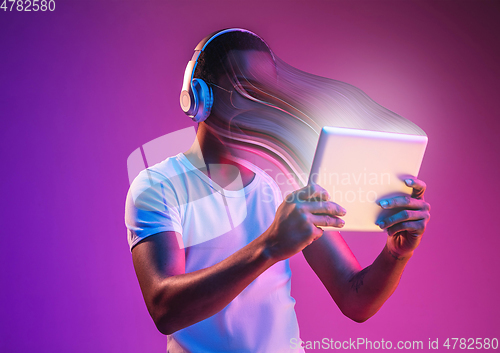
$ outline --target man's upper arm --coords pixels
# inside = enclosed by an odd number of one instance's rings
[[[362,269],[352,252],[338,231],[325,231],[323,235],[303,250],[303,253],[307,261],[324,285],[336,303],[340,308],[343,301],[343,297],[346,292],[345,287],[352,276]]]
[[[134,266],[144,298],[148,307],[154,297],[156,290],[160,289],[162,280],[168,277],[185,273],[185,251],[180,247],[177,239],[181,236],[179,233],[172,231],[165,231],[148,237],[139,242],[132,250],[132,257]]]

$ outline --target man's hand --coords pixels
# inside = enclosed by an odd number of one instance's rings
[[[318,227],[327,226],[340,228],[344,226],[344,221],[337,217],[344,216],[346,211],[340,206],[334,202],[328,201],[329,197],[327,191],[317,184],[310,184],[305,187],[295,191],[288,195],[278,209],[274,220],[272,224],[266,232],[266,242],[272,258],[276,260],[282,260],[288,258],[296,253],[300,251],[323,235],[323,230]]]
[[[398,259],[411,255],[420,242],[430,217],[430,205],[424,201],[424,193],[427,185],[421,180],[414,178],[407,178],[404,183],[413,189],[411,196],[398,196],[381,200],[379,203],[383,209],[396,209],[400,211],[389,217],[380,220],[376,223],[383,229],[386,229],[388,233],[387,246],[392,256]]]

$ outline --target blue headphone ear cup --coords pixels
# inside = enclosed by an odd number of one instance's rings
[[[213,104],[213,98],[212,89],[201,79],[196,78],[192,80],[193,95],[196,96],[195,100],[198,104],[196,111],[193,113],[192,120],[196,122],[201,122],[205,120],[210,114],[211,109]]]

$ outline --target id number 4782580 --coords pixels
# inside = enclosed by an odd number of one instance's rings
[[[498,338],[467,338],[447,338],[445,342],[443,343],[443,347],[450,349],[492,349],[496,350],[498,347]]]
[[[0,10],[12,12],[12,11],[25,12],[36,12],[55,11],[56,4],[54,0],[0,0],[1,4],[0,6]]]

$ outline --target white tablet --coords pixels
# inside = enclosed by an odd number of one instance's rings
[[[321,131],[308,182],[315,182],[327,190],[330,195],[331,200],[345,208],[347,213],[343,218],[346,225],[342,228],[324,227],[330,229],[352,231],[383,231],[374,223],[387,213],[396,211],[383,210],[376,202],[386,197],[411,194],[411,188],[406,186],[403,180],[409,176],[417,177],[427,144],[427,136],[405,134],[332,127],[324,127]]]

